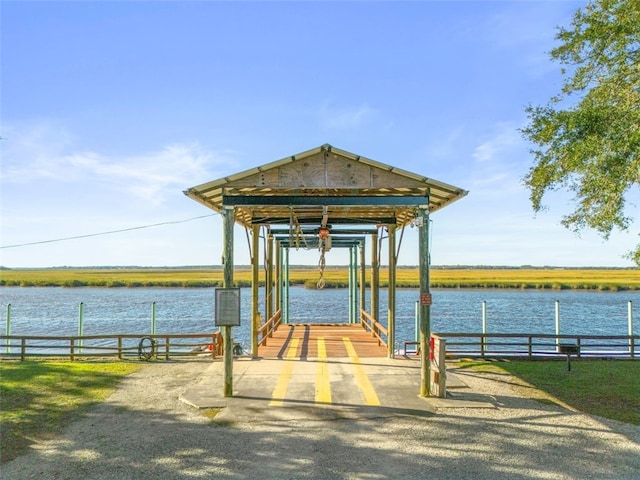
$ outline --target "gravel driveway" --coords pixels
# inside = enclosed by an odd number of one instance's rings
[[[2,479],[123,479],[156,480],[212,478],[231,479],[424,479],[640,479],[640,427],[591,417],[554,403],[537,399],[535,391],[517,385],[513,377],[463,372],[464,380],[474,395],[490,397],[497,407],[488,409],[439,408],[435,414],[417,415],[391,413],[359,419],[315,418],[280,421],[249,422],[238,419],[231,423],[216,422],[199,411],[179,401],[180,394],[204,374],[211,362],[180,361],[152,364],[127,377],[107,400],[64,429],[56,440],[36,443],[30,453],[2,466]]]

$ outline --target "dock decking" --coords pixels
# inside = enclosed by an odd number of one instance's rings
[[[296,358],[300,359],[313,358],[342,358],[355,356],[364,358],[381,357],[387,357],[387,348],[368,332],[360,324],[282,324],[265,345],[260,347],[258,351],[260,357],[269,358]]]

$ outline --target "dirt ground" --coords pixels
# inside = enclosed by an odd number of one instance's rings
[[[104,402],[65,428],[55,440],[34,443],[30,452],[2,466],[2,479],[70,479],[189,479],[206,478],[235,479],[424,479],[640,479],[640,427],[591,417],[540,398],[538,394],[510,377],[464,372],[464,380],[474,394],[491,399],[496,408],[438,408],[436,412],[418,414],[391,412],[347,418],[308,414],[290,420],[264,421],[220,414],[216,420],[215,411],[195,409],[178,400],[185,389],[207,375],[211,361],[178,361],[152,364],[125,378],[117,390]]]

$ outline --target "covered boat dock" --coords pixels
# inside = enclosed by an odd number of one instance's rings
[[[324,254],[333,248],[349,249],[349,324],[361,324],[386,352],[388,358],[393,358],[395,341],[395,301],[397,252],[404,228],[410,225],[417,228],[419,236],[419,271],[420,279],[419,308],[421,371],[420,396],[429,396],[428,340],[430,336],[429,236],[429,215],[464,197],[468,192],[460,188],[360,156],[326,144],[319,147],[242,172],[196,186],[185,191],[186,195],[221,214],[223,222],[223,252],[224,288],[233,288],[234,223],[243,226],[248,232],[252,262],[251,353],[254,358],[267,353],[273,344],[272,339],[280,324],[306,324],[303,318],[290,319],[288,311],[288,290],[289,252],[291,248],[313,248],[318,250],[320,258],[318,288],[323,288]],[[388,308],[385,328],[379,321],[380,261],[381,243],[386,240],[388,256]],[[222,327],[225,340],[225,356],[228,366],[225,370],[225,395],[232,395],[232,352],[231,327]],[[265,290],[264,320],[259,306],[260,237],[265,238]],[[365,303],[366,274],[369,273],[370,295],[368,309]],[[367,271],[365,246],[370,241],[370,259]],[[310,324],[307,328],[308,336],[314,327]]]

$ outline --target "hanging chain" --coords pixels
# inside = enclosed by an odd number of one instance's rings
[[[320,258],[318,263],[320,276],[317,283],[317,289],[323,289],[325,285],[325,281],[323,277],[326,264],[325,256],[325,252],[324,239],[320,239],[319,244]]]

